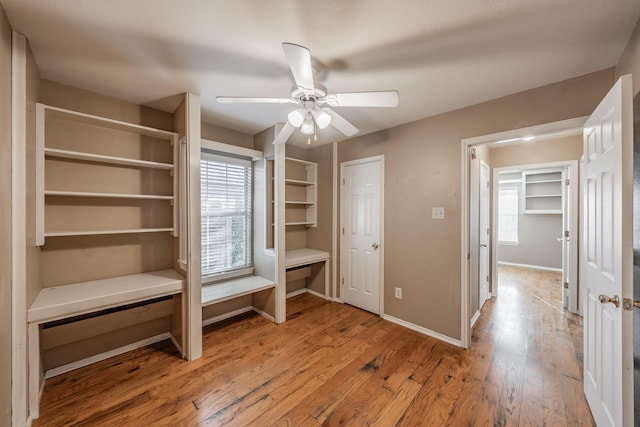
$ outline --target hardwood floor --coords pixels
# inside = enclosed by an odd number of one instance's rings
[[[40,418],[34,426],[89,425],[163,425],[180,426],[203,425],[261,426],[376,425],[384,426],[547,425],[595,425],[582,392],[582,319],[561,309],[559,276],[554,273],[501,266],[499,296],[487,302],[473,330],[471,349],[463,350],[380,319],[374,315],[346,305],[326,302],[309,294],[288,299],[288,322],[278,326],[258,315],[251,314],[204,328],[204,357],[191,363],[181,360],[169,341],[128,353],[48,380],[43,393]]]

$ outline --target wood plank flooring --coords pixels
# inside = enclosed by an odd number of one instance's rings
[[[471,349],[463,350],[417,333],[350,306],[327,302],[308,294],[288,299],[288,322],[278,326],[258,315],[250,314],[204,328],[203,358],[193,362],[182,361],[168,340],[48,380],[43,393],[40,417],[33,426],[90,425],[128,426],[149,425],[311,426],[326,425],[380,426],[595,425],[582,392],[582,318],[566,313],[560,305],[560,279],[557,273],[501,266],[499,296],[487,302],[474,328]]]

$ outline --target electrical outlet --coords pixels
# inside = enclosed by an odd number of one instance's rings
[[[432,219],[444,219],[445,217],[445,208],[443,207],[433,207],[432,210]]]
[[[396,287],[395,288],[395,298],[400,299],[402,299],[402,288]]]

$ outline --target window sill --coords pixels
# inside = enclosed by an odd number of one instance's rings
[[[212,275],[202,276],[202,284],[213,284],[235,278],[252,275],[254,271],[253,267],[245,268],[228,272]]]

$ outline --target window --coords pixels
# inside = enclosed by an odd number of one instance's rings
[[[518,188],[515,186],[502,186],[499,188],[498,203],[498,241],[502,244],[518,244],[518,221],[519,207]]]
[[[228,275],[224,273],[240,273],[252,267],[251,248],[252,238],[251,234],[252,228],[251,212],[252,200],[252,163],[249,159],[226,156],[203,151],[201,158],[201,226],[202,276],[207,277]]]

